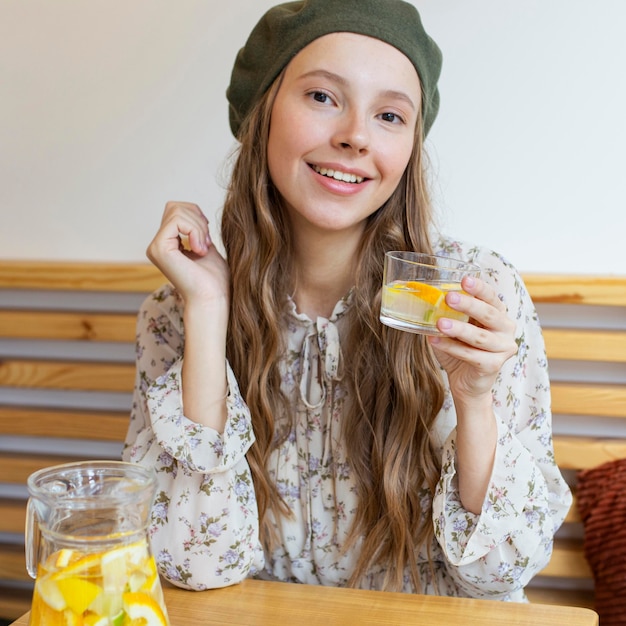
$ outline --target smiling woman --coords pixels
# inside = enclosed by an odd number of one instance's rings
[[[159,485],[151,536],[161,573],[176,585],[197,590],[228,585],[252,577],[317,584],[525,601],[524,586],[550,559],[552,539],[571,502],[571,494],[555,462],[552,448],[549,388],[542,335],[532,303],[517,271],[497,253],[435,232],[422,147],[439,109],[438,79],[443,58],[412,4],[397,0],[304,0],[275,6],[262,17],[236,58],[228,91],[231,129],[239,143],[220,223],[225,258],[216,250],[204,211],[194,202],[169,201],[147,255],[171,282],[146,300],[138,316],[136,384],[124,458],[156,469]],[[481,276],[463,276],[460,291],[444,296],[450,315],[437,318],[437,335],[426,337],[388,328],[380,323],[383,258],[388,250],[432,253],[481,266]]]

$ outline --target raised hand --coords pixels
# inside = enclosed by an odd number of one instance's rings
[[[147,256],[162,272],[181,294],[186,301],[195,300],[206,302],[217,299],[228,299],[229,291],[229,274],[226,262],[211,241],[207,218],[196,204],[172,201],[166,204],[159,230],[147,248]]]
[[[428,338],[440,363],[447,373],[453,398],[458,402],[471,403],[489,394],[504,363],[517,352],[517,345],[515,341],[515,323],[507,316],[505,304],[499,299],[493,288],[480,279],[465,277],[462,284],[465,293],[451,292],[446,295],[446,302],[450,307],[469,315],[471,322],[463,322],[445,318],[438,320],[437,327],[445,336],[436,336]]]

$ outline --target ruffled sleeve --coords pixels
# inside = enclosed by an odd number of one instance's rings
[[[148,297],[140,310],[137,329],[137,370],[131,417],[123,458],[155,469],[158,482],[150,529],[151,542],[161,574],[177,586],[193,589],[215,588],[235,583],[263,567],[263,553],[259,543],[257,509],[252,479],[245,455],[254,441],[249,411],[241,396],[232,369],[227,365],[228,386],[226,427],[223,434],[185,418],[182,402],[182,370],[184,339],[182,323],[182,303],[171,286],[167,286]]]
[[[571,493],[555,462],[551,430],[550,394],[545,348],[536,312],[521,278],[511,266],[495,254],[477,251],[478,258],[473,259],[483,267],[483,278],[492,284],[507,306],[509,315],[517,322],[516,340],[519,352],[504,365],[492,392],[498,431],[498,442],[494,466],[487,494],[479,516],[464,509],[460,500],[455,463],[455,429],[451,431],[443,446],[442,473],[433,505],[433,518],[436,536],[446,558],[448,573],[469,596],[507,599],[512,593],[518,593],[550,560],[554,534],[562,523],[571,503]]]

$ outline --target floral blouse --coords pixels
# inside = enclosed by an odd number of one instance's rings
[[[281,540],[267,555],[260,544],[255,494],[245,454],[255,440],[249,412],[232,371],[228,365],[227,423],[223,434],[185,418],[182,404],[181,373],[184,343],[182,300],[171,286],[165,286],[146,299],[138,316],[136,388],[123,458],[156,469],[158,486],[151,522],[151,540],[161,573],[176,586],[199,590],[230,585],[248,577],[345,587],[355,564],[355,551],[342,551],[357,503],[340,427],[346,395],[342,382],[342,338],[346,332],[346,311],[351,304],[350,295],[338,302],[330,318],[311,320],[289,301],[283,316],[287,350],[281,363],[282,386],[296,412],[293,426],[284,442],[271,453],[269,470],[294,515],[270,520]],[[525,601],[524,585],[549,562],[554,534],[571,504],[571,494],[555,463],[551,435],[550,393],[544,345],[535,309],[516,270],[494,252],[449,240],[441,240],[435,252],[474,262],[482,268],[482,278],[494,286],[517,325],[518,353],[505,364],[493,389],[493,405],[498,427],[498,447],[489,487],[480,516],[463,509],[459,496],[455,466],[455,409],[449,392],[434,426],[441,448],[442,472],[433,503],[432,518],[435,534],[431,548],[434,569],[430,567],[425,547],[418,558],[423,589],[415,591],[405,575],[405,591],[467,597]],[[360,586],[380,590],[385,572],[372,570]]]

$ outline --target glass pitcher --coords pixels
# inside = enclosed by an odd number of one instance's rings
[[[150,511],[156,488],[156,479],[153,472],[135,464],[115,461],[96,461],[65,464],[42,469],[32,474],[27,483],[30,496],[27,507],[26,532],[26,562],[29,575],[36,578],[29,624],[35,626],[129,626],[139,624],[150,626],[169,626],[161,585],[148,537],[147,529]]]

